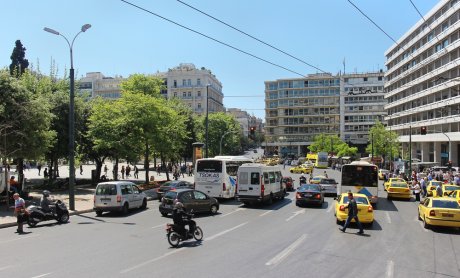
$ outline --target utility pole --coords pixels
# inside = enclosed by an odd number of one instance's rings
[[[410,130],[409,139],[409,175],[411,175],[412,171],[412,159],[411,142],[411,134],[412,136],[411,126],[409,126],[409,132]]]

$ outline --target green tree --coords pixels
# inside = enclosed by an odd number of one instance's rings
[[[386,130],[385,126],[379,121],[376,121],[375,125],[371,129],[369,133],[370,141],[365,151],[374,155],[372,156],[380,156],[387,160],[390,158],[397,157],[399,153],[399,146],[398,135],[395,131]]]
[[[26,49],[22,44],[20,40],[16,40],[14,49],[10,57],[12,61],[9,67],[10,71],[10,75],[13,76],[18,77],[22,75],[28,67],[29,63],[27,59],[25,59],[25,53]]]
[[[140,74],[134,74],[120,84],[122,92],[139,93],[151,96],[152,97],[160,97],[161,90],[165,88],[163,80],[157,77]]]
[[[314,141],[309,147],[310,151],[315,153],[319,152],[338,153],[339,149],[343,148],[343,144],[347,144],[341,140],[337,135],[328,135],[321,133],[323,134],[316,135],[314,139]]]

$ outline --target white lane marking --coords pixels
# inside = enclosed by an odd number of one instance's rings
[[[283,260],[290,254],[307,238],[307,234],[303,234],[303,235],[289,246],[282,251],[265,264],[265,265],[269,266],[271,265],[275,265],[279,263]]]
[[[388,260],[387,263],[386,276],[392,278],[394,275],[394,262],[392,260]]]
[[[387,223],[391,224],[391,218],[388,212],[385,212],[385,216],[386,216]]]
[[[38,278],[47,276],[53,273],[44,273],[46,274],[42,274],[37,276],[30,277],[33,278]]]
[[[226,214],[224,214],[220,216],[221,218],[226,216],[230,215],[239,211],[243,211],[247,209],[245,208],[239,208],[235,210]]]
[[[331,212],[334,206],[333,205],[329,205],[329,207],[326,212],[329,213]]]
[[[130,268],[125,269],[119,272],[122,273],[126,273],[133,270],[141,267],[154,262],[162,259],[174,254],[183,250],[186,250],[183,248],[179,249],[176,249],[163,255],[152,259],[139,264],[134,266]]]
[[[13,265],[7,265],[9,266],[0,267],[0,271],[13,267]]]
[[[250,222],[247,222],[243,223],[232,228],[221,232],[208,238],[206,238],[206,241],[209,241],[214,239],[227,233],[232,231],[245,225],[249,223]]]
[[[266,215],[272,212],[272,210],[268,210],[268,211],[259,215],[261,217]]]
[[[166,227],[167,223],[163,223],[165,224],[161,224],[156,226],[151,227],[151,229],[159,228],[162,227]]]
[[[295,217],[300,214],[304,214],[305,213],[305,209],[301,209],[303,210],[299,210],[293,213],[295,214],[286,219],[286,221],[289,221]]]
[[[14,239],[2,241],[0,241],[0,244],[5,243],[7,243],[17,241],[19,240],[32,238],[37,237],[40,235],[38,234],[33,234],[35,235],[26,236],[22,236]]]

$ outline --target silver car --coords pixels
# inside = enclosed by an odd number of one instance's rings
[[[337,196],[337,184],[338,184],[335,179],[329,178],[324,178],[322,179],[321,179],[319,184],[323,189],[322,193],[323,192],[326,197],[326,195],[331,196]]]
[[[116,181],[112,182],[104,182],[97,185],[94,198],[94,210],[99,217],[105,211],[118,211],[127,214],[129,209],[136,208],[146,209],[147,205],[147,197],[134,183],[126,181]]]

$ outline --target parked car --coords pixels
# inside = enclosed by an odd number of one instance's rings
[[[337,195],[337,184],[338,184],[336,180],[331,178],[324,178],[320,180],[319,184],[322,188],[325,196],[330,195],[336,197]]]
[[[324,203],[324,194],[323,194],[321,186],[317,184],[304,184],[297,189],[296,198],[296,206],[298,206],[310,204],[314,204],[320,206]]]
[[[292,191],[296,190],[294,188],[294,180],[290,177],[283,177],[282,181],[284,184],[287,191]]]
[[[104,182],[97,185],[94,197],[94,209],[97,215],[101,216],[104,211],[121,211],[124,215],[128,213],[129,209],[136,208],[147,209],[147,197],[134,183],[126,181],[115,181],[113,182]]]
[[[173,189],[182,189],[186,188],[193,189],[194,187],[193,183],[188,182],[188,181],[179,180],[175,180],[173,181],[169,181],[165,183],[158,188],[157,189],[158,200],[162,201],[161,200],[162,196],[168,191],[172,190]]]
[[[196,213],[204,212],[208,212],[212,214],[216,214],[219,209],[219,203],[216,198],[211,197],[200,191],[192,189],[173,189],[167,192],[166,192],[160,203],[159,208],[160,213],[164,216],[166,216],[171,213],[177,200],[183,204],[186,211],[189,212],[192,210]]]

